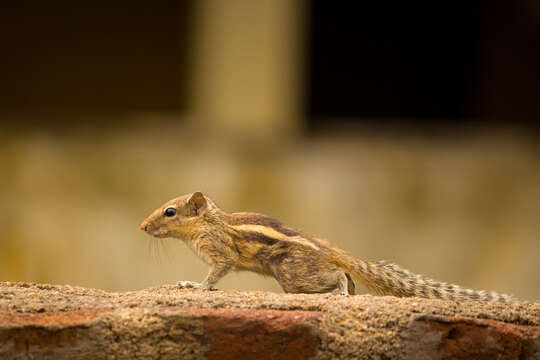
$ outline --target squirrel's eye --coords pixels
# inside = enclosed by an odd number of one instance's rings
[[[174,207],[170,207],[166,209],[164,213],[164,216],[171,217],[175,215],[176,213],[176,209]]]

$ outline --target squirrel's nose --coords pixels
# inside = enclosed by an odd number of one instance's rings
[[[148,229],[148,225],[146,221],[143,221],[140,225],[140,229],[144,231],[147,231]]]

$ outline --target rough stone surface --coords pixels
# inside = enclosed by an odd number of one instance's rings
[[[221,359],[319,359],[342,358],[421,359],[540,359],[540,304],[493,304],[481,302],[460,302],[391,297],[288,294],[257,292],[186,290],[169,285],[132,292],[116,293],[78,287],[20,283],[0,282],[0,359],[39,359],[123,359],[144,358]]]

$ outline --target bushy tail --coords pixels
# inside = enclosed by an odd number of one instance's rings
[[[456,285],[435,281],[413,273],[396,265],[383,262],[368,262],[357,259],[347,254],[341,254],[340,258],[345,261],[339,261],[339,266],[347,270],[353,278],[360,280],[366,287],[376,294],[381,295],[392,295],[402,297],[409,297],[414,296],[426,298],[444,299],[451,300],[478,300],[509,303],[520,302],[509,295],[492,292],[470,290]]]

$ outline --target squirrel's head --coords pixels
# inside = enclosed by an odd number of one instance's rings
[[[172,237],[184,239],[197,230],[207,220],[210,208],[214,206],[210,199],[206,198],[200,191],[195,193],[186,195],[170,200],[157,209],[140,224],[140,229],[155,237]]]

